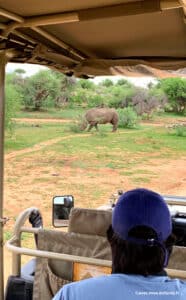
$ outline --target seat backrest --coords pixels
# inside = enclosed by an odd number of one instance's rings
[[[106,237],[106,234],[107,230],[111,223],[112,215],[112,211],[111,209],[107,210],[91,209],[77,208],[73,208],[71,211],[70,215],[69,222],[68,232],[80,233],[81,234],[95,235],[99,236]]]
[[[173,249],[172,253],[169,260],[168,268],[173,269],[186,271],[186,247],[176,246],[174,246]]]
[[[111,260],[111,252],[109,244],[106,237],[106,231],[111,222],[111,212],[107,211],[83,209],[73,209],[71,212],[69,224],[69,232],[64,232],[56,230],[39,230],[38,237],[38,249],[52,252],[61,253],[100,259],[105,260]],[[77,280],[93,276],[99,275],[105,273],[110,273],[111,269],[106,267],[100,268],[91,267],[91,272],[90,272],[90,267],[83,264],[63,261],[56,259],[37,258],[35,277],[34,282],[34,291],[33,300],[50,300],[55,294],[64,284]]]

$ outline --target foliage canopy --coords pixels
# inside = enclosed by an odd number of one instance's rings
[[[68,77],[61,73],[50,70],[43,70],[29,77],[25,77],[25,71],[18,68],[15,72],[7,74],[6,79],[6,127],[11,127],[11,121],[17,109],[19,109],[21,104],[24,110],[35,111],[46,110],[49,108],[61,109],[65,107],[74,108],[80,107],[84,108],[99,107],[111,107],[122,110],[120,112],[127,113],[132,116],[131,110],[139,116],[150,118],[155,111],[172,111],[178,113],[185,113],[186,107],[186,79],[180,78],[170,78],[159,80],[157,84],[149,84],[147,88],[137,87],[125,79],[120,79],[116,82],[106,79],[98,84],[91,80],[79,79],[72,77]],[[124,111],[127,107],[130,109]]]

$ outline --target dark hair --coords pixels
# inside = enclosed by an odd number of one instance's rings
[[[107,237],[109,242],[111,246],[112,254],[112,273],[140,274],[145,276],[150,275],[156,274],[162,271],[164,267],[165,253],[164,249],[159,245],[155,245],[151,246],[147,245],[140,245],[130,241],[131,242],[121,239],[113,230],[111,225],[107,231]],[[156,239],[157,235],[154,230],[146,226],[138,226],[129,231],[129,236],[137,238],[146,239],[152,238]],[[164,243],[164,245],[167,250],[169,257],[172,251],[172,247],[175,242],[175,238],[174,235],[170,235]]]

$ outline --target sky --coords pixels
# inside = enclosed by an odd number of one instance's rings
[[[16,63],[8,63],[6,66],[6,72],[9,73],[10,73],[17,69],[21,69],[25,70],[26,73],[25,74],[26,76],[30,76],[36,73],[40,70],[43,69],[47,69],[46,67],[39,65],[30,64]]]
[[[94,83],[98,83],[108,78],[116,82],[118,79],[123,78],[127,79],[130,82],[137,86],[144,87],[145,87],[151,82],[156,82],[156,80],[152,77],[139,77],[141,78],[134,77],[116,76],[98,76],[93,79]],[[26,76],[30,76],[36,73],[40,70],[48,69],[45,67],[40,65],[28,64],[10,63],[8,63],[6,67],[6,72],[8,73],[12,72],[17,69],[21,69],[25,70],[26,73],[25,74]]]

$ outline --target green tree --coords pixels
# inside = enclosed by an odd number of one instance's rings
[[[68,105],[71,100],[72,94],[73,96],[73,92],[78,86],[78,82],[76,78],[74,77],[70,77],[58,72],[54,71],[52,71],[54,76],[55,76],[57,81],[59,81],[59,83],[60,89],[59,94],[54,100],[54,104],[56,108],[60,108],[64,106]]]
[[[132,107],[125,107],[127,108],[119,109],[118,112],[119,118],[119,122],[118,127],[123,128],[133,128],[137,127],[138,121],[138,117],[136,113],[133,109]]]
[[[118,80],[116,84],[122,86],[128,87],[132,87],[132,84],[127,80],[123,78],[122,78]]]
[[[131,86],[115,85],[108,88],[107,89],[107,96],[109,100],[109,106],[111,107],[118,108],[122,108],[130,106],[132,97],[133,96],[135,91],[133,87]]]
[[[169,106],[168,100],[167,96],[163,90],[163,89],[157,87],[157,85],[154,85],[152,84],[148,91],[148,94],[150,98],[151,98],[155,97],[157,101],[158,109],[161,110],[166,111]]]
[[[25,71],[21,69],[18,69],[14,71],[14,72],[6,74],[6,85],[11,84],[18,93],[20,97],[20,101],[21,99],[22,101],[25,88],[25,83],[26,85],[27,78],[23,77],[22,75]],[[21,101],[20,102],[21,104]]]
[[[72,94],[71,101],[72,106],[76,106],[78,105],[84,107],[100,107],[104,106],[105,99],[103,95],[95,90],[86,89],[79,87],[77,88],[76,88]]]
[[[23,69],[19,68],[14,71],[16,74],[22,75],[26,73],[27,72]]]
[[[99,84],[106,87],[114,86],[112,85],[114,85],[113,81],[107,78],[108,79],[106,79]]]
[[[43,108],[53,107],[60,108],[68,104],[71,98],[71,94],[73,90],[77,83],[77,80],[73,77],[68,77],[61,73],[51,70],[42,70],[30,77],[25,80],[24,89],[24,95],[23,102],[25,109],[32,109],[37,111]]]
[[[157,92],[157,90],[155,94],[155,90],[150,90],[143,88],[138,87],[136,90],[135,94],[132,98],[131,106],[133,107],[137,114],[137,115],[145,117],[148,119],[150,119],[153,113],[154,112],[161,108],[163,104],[163,95],[161,99],[160,97],[160,93]]]
[[[52,71],[48,70],[42,70],[30,77],[28,79],[25,85],[23,102],[26,109],[31,108],[32,108],[38,112],[41,108],[50,106],[54,106],[55,100],[56,98],[60,96],[61,90],[61,85],[60,80],[56,78]]]
[[[94,82],[87,79],[80,79],[79,81],[78,79],[78,84],[81,88],[86,89],[90,89],[94,90],[95,87]]]
[[[14,85],[10,83],[6,83],[5,90],[5,128],[7,130],[12,130],[13,126],[13,122],[12,118],[15,117],[15,113],[20,109],[21,96],[17,90],[16,90]]]
[[[169,102],[173,111],[177,113],[184,113],[186,110],[186,79],[180,78],[165,78],[167,79],[162,79],[159,83],[159,85],[163,90],[166,94]]]

